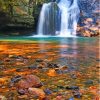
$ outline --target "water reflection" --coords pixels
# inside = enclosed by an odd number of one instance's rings
[[[25,43],[23,42],[6,42],[8,43],[1,42],[0,45],[0,55],[4,55],[4,53],[13,54],[15,55],[30,54],[29,56],[32,58],[36,59],[38,58],[43,59],[47,59],[54,62],[57,62],[64,65],[73,66],[87,65],[92,64],[91,62],[97,62],[96,59],[98,59],[99,55],[98,49],[99,49],[98,43],[97,39],[93,39],[93,41],[89,39],[85,38],[65,38],[53,37],[51,38],[32,38],[25,39]],[[33,41],[33,43],[26,43],[26,39],[28,41]]]

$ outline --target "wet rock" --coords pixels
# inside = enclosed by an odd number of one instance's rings
[[[58,64],[54,64],[54,68],[59,68],[59,65]]]
[[[84,83],[87,85],[92,85],[93,83],[93,81],[92,80],[88,80]]]
[[[37,66],[35,65],[31,66],[29,66],[28,69],[33,69],[33,70],[37,69]]]
[[[71,74],[71,78],[76,79],[77,77],[75,74]]]
[[[82,96],[82,94],[78,91],[73,91],[73,96],[76,98],[81,98]]]
[[[50,69],[48,73],[46,74],[49,76],[53,77],[57,75],[56,71],[54,69]]]
[[[57,86],[57,88],[62,89],[64,89],[64,86]]]
[[[8,99],[6,100],[14,100],[15,99],[17,95],[16,96],[17,92],[15,91],[9,91],[7,94],[6,98]]]
[[[5,96],[1,95],[0,96],[0,100],[7,100],[7,98]]]
[[[44,90],[45,94],[50,95],[48,94],[52,94],[52,91],[50,89],[46,89]]]
[[[62,66],[61,70],[62,69],[63,70],[67,70],[69,68],[66,66]]]
[[[37,69],[41,69],[45,68],[45,66],[41,64],[40,63],[37,67],[39,68]]]
[[[3,61],[0,61],[0,65],[4,64],[3,63]]]
[[[17,68],[16,71],[19,72],[23,71],[23,69],[19,68]]]
[[[69,90],[79,90],[79,87],[77,86],[67,86],[66,89]]]
[[[41,59],[36,59],[36,62],[41,63],[39,62],[43,62],[43,60]]]
[[[47,63],[47,67],[50,68],[59,68],[59,65],[58,65],[54,63]]]
[[[18,90],[23,89],[27,89],[31,87],[41,87],[42,85],[41,81],[40,80],[37,76],[33,75],[28,75],[23,78],[25,79],[20,80],[17,84],[17,86],[16,86]]]
[[[72,97],[67,100],[74,100],[74,98]]]
[[[29,86],[37,87],[41,87],[43,85],[39,78],[40,77],[38,77],[34,75],[28,75],[24,78],[26,78],[26,81],[31,85]]]
[[[59,74],[63,74],[63,71],[58,69],[57,71],[56,69],[56,73]]]
[[[58,92],[59,91],[58,88],[56,88],[51,91],[55,92]]]
[[[69,73],[69,70],[63,70],[63,73]]]
[[[29,89],[27,88],[31,87],[29,83],[24,79],[22,80],[20,80],[17,84],[17,86],[18,90],[23,89]]]
[[[42,72],[47,72],[49,68],[42,68]]]
[[[0,66],[0,70],[2,70],[4,67],[5,66]]]
[[[58,94],[57,98],[56,96],[56,100],[62,100],[63,98],[61,94]]]
[[[39,98],[44,99],[46,97],[44,91],[42,89],[36,88],[29,88],[28,90],[30,94],[35,95],[33,96],[38,96]]]
[[[9,58],[18,58],[18,56],[16,55],[9,55]]]
[[[11,79],[11,83],[15,83],[22,79],[22,76],[18,75],[19,76],[16,76],[12,78]]]
[[[20,95],[23,95],[27,92],[25,90],[21,89],[19,89],[18,92]]]
[[[17,99],[24,99],[22,100],[26,99],[24,100],[28,99],[28,96],[27,95],[22,95],[17,97],[19,98]]]

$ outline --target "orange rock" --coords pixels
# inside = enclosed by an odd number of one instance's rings
[[[8,70],[4,71],[4,74],[8,74],[16,71],[16,69],[15,68]]]
[[[50,69],[48,73],[47,74],[48,76],[52,76],[52,77],[57,75],[55,70],[54,69]]]
[[[100,100],[100,97],[98,96],[97,96],[93,99],[96,100]]]
[[[93,86],[90,86],[89,89],[89,91],[95,95],[99,95],[99,89],[98,91],[97,87]]]
[[[17,75],[27,75],[31,73],[30,71],[27,71],[23,72],[16,72]]]
[[[0,78],[0,84],[6,84],[9,79],[10,78],[4,77],[2,78]]]
[[[31,87],[41,87],[42,85],[40,80],[37,76],[33,75],[28,75],[22,78],[25,78],[21,80],[17,83],[17,88],[20,89],[27,89]]]
[[[56,100],[62,100],[62,96],[58,96],[57,95]]]
[[[26,80],[22,80],[18,82],[17,87],[19,89],[26,89],[30,87],[30,85]]]
[[[28,75],[25,77],[28,83],[33,86],[36,87],[40,85],[41,85],[41,81],[40,81],[39,77],[38,77],[34,75]]]
[[[28,90],[30,94],[32,94],[38,96],[41,100],[45,98],[45,94],[43,90],[38,88],[29,88]]]

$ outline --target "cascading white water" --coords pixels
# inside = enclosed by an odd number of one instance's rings
[[[48,5],[46,4],[47,3],[43,4],[43,6],[41,10],[40,15],[38,26],[37,33],[39,36],[43,36],[43,33],[44,25],[43,25],[45,21],[45,15],[46,9]]]
[[[39,20],[38,25],[37,33],[39,36],[48,35],[56,35],[64,37],[71,37],[76,35],[77,23],[79,16],[80,11],[77,3],[77,0],[61,0],[57,3],[52,2],[43,4],[42,10],[41,11]]]
[[[65,36],[69,37],[75,35],[76,35],[77,23],[79,16],[78,16],[80,11],[79,10],[78,3],[77,5],[77,0],[60,0],[60,3],[59,1],[58,5],[61,11],[61,25],[60,36]]]
[[[56,19],[57,20],[56,16],[57,16],[56,12],[58,8],[56,3],[52,2],[48,3],[43,4],[42,10],[41,11],[39,20],[38,25],[37,34],[42,36],[45,35],[54,35],[54,34],[56,31],[56,21],[57,23]]]

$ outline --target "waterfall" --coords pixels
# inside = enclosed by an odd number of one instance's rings
[[[59,12],[58,8],[57,3],[51,2],[52,3],[47,3],[43,4],[42,10],[41,11],[39,20],[38,25],[37,31],[38,35],[42,35],[40,36],[47,35],[55,35],[55,34],[57,27],[55,26],[59,26],[57,24],[57,20],[58,20],[56,16],[58,15],[57,12],[58,10]]]
[[[44,5],[43,3],[42,11],[41,9],[40,16],[38,24],[38,28],[37,32],[39,36],[42,36],[44,32],[43,33],[45,19],[45,15],[46,9],[48,5],[45,3]]]
[[[71,37],[76,35],[77,24],[79,16],[80,11],[77,3],[77,0],[59,0],[59,2],[56,2],[44,3],[42,7],[40,15],[38,24],[37,33],[39,36],[48,35],[54,35],[66,37],[70,37],[71,35]]]

